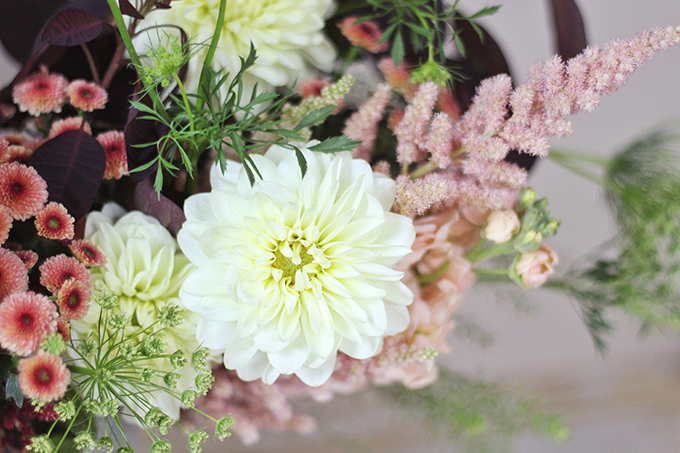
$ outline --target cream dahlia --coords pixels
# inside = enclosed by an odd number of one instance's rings
[[[109,204],[102,212],[93,212],[88,215],[85,235],[107,257],[105,266],[90,269],[94,282],[94,294],[104,291],[118,296],[119,305],[114,314],[123,314],[131,320],[125,331],[124,338],[140,342],[159,330],[159,326],[150,328],[153,323],[159,319],[159,311],[167,302],[178,303],[179,289],[192,265],[177,248],[175,239],[156,219],[139,212],[131,212],[120,217],[121,211]],[[165,329],[163,340],[167,345],[166,349],[170,354],[178,349],[189,355],[199,347],[196,337],[196,315],[186,310],[183,315],[185,321],[178,326]],[[97,331],[100,309],[97,304],[93,304],[84,318],[72,321],[72,335],[80,340]],[[166,414],[176,419],[179,417],[180,402],[159,391],[149,396],[150,403],[161,408]],[[177,372],[189,378],[181,378],[177,387],[180,392],[193,385],[193,377],[197,374],[189,365]],[[169,357],[164,359],[154,359],[151,368],[166,372],[174,371]]]
[[[314,67],[324,70],[329,70],[335,58],[335,50],[322,32],[325,22],[324,17],[332,7],[332,0],[228,0],[221,39],[213,60],[213,66],[234,75],[240,68],[239,57],[247,58],[251,43],[257,48],[258,60],[243,78],[246,86],[251,88],[258,82],[261,90],[268,87],[290,85],[295,81],[309,78],[309,70]],[[168,24],[181,27],[194,42],[207,44],[199,49],[199,57],[190,59],[187,86],[192,90],[196,88],[202,65],[202,61],[215,28],[220,0],[174,0],[170,9],[159,9],[147,15],[144,24]]]
[[[415,236],[410,218],[389,212],[395,198],[395,183],[386,176],[372,171],[368,163],[343,152],[333,156],[302,149],[308,168],[303,179],[294,152],[274,145],[265,156],[251,156],[263,178],[251,186],[241,165],[230,161],[224,174],[216,166],[211,173],[212,192],[194,195],[184,204],[187,220],[178,235],[178,241],[184,253],[198,268],[189,275],[180,292],[184,306],[199,313],[198,338],[205,346],[224,351],[224,367],[235,370],[243,380],[261,379],[266,383],[273,383],[280,374],[295,374],[307,384],[317,386],[327,380],[333,371],[337,350],[359,359],[371,357],[380,351],[383,337],[405,330],[409,322],[407,306],[414,296],[401,281],[403,274],[391,267],[409,252]]]

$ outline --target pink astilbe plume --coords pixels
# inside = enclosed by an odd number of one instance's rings
[[[509,76],[501,75],[483,81],[479,88],[471,106],[458,125],[464,147],[472,157],[492,161],[501,161],[510,149],[542,157],[549,152],[548,138],[553,137],[563,137],[571,133],[571,124],[564,116],[591,110],[597,106],[601,97],[611,93],[623,85],[629,75],[655,53],[680,42],[680,28],[655,28],[641,33],[631,40],[617,40],[609,42],[602,48],[591,46],[565,64],[559,57],[535,65],[531,68],[527,81],[511,92]]]
[[[452,120],[446,113],[438,113],[434,116],[430,128],[430,132],[425,146],[427,150],[431,155],[431,160],[438,164],[439,168],[445,168],[453,163],[451,155],[454,150],[454,140],[456,137],[456,131]]]
[[[430,173],[411,181],[407,175],[401,175],[397,178],[396,185],[396,196],[394,204],[395,211],[401,214],[412,218],[421,215],[425,214],[430,207],[447,199],[451,193],[449,191],[450,183],[448,179],[445,175],[438,173]]]
[[[432,116],[432,112],[439,92],[439,86],[432,82],[426,82],[421,85],[409,106],[407,107],[403,118],[396,127],[394,133],[398,137],[397,154],[397,161],[402,164],[407,164],[420,161],[425,158],[427,153],[426,144],[427,140],[429,123]]]
[[[346,123],[343,134],[355,140],[361,140],[362,142],[353,153],[353,157],[364,159],[370,161],[370,155],[373,150],[378,129],[378,125],[382,119],[386,106],[390,100],[392,91],[389,85],[385,84],[380,84],[371,98],[362,105],[358,111],[354,113]]]

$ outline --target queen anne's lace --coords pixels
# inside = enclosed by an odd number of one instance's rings
[[[265,156],[251,156],[263,178],[251,186],[241,164],[229,161],[225,175],[216,166],[211,175],[213,192],[191,196],[184,205],[187,220],[177,238],[185,255],[199,267],[189,275],[180,292],[183,304],[200,315],[198,338],[206,347],[224,351],[224,364],[245,380],[263,379],[266,383],[273,383],[280,374],[295,374],[309,385],[321,385],[333,372],[337,350],[359,359],[371,357],[380,351],[383,337],[400,332],[408,326],[408,305],[414,296],[400,280],[404,274],[391,267],[409,252],[415,236],[413,225],[409,218],[389,212],[395,197],[395,183],[384,175],[372,172],[367,162],[352,158],[348,152],[334,156],[302,150],[309,169],[303,179],[294,152],[273,146]]]

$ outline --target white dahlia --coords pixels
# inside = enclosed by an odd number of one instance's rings
[[[323,33],[326,15],[333,5],[333,0],[228,0],[221,38],[213,60],[213,68],[234,74],[240,69],[239,57],[247,58],[252,43],[257,51],[258,58],[255,64],[244,77],[244,82],[250,89],[258,81],[261,90],[271,87],[292,85],[294,81],[307,78],[311,68],[329,71],[335,59],[335,50]],[[156,24],[162,25],[166,24],[180,26],[195,43],[205,44],[199,49],[198,57],[190,58],[187,78],[189,90],[196,88],[205,55],[216,25],[220,0],[173,0],[170,9],[159,9],[147,15],[140,28]]]
[[[185,306],[199,313],[198,338],[206,347],[224,351],[224,366],[236,370],[243,380],[261,379],[272,384],[280,374],[295,374],[308,385],[321,385],[332,374],[338,350],[358,359],[370,358],[381,350],[383,337],[403,331],[409,324],[408,306],[414,296],[401,281],[403,274],[391,267],[409,252],[415,237],[414,226],[409,218],[390,212],[395,196],[395,183],[386,176],[373,172],[366,161],[354,159],[346,152],[333,156],[302,149],[308,168],[303,179],[295,154],[289,150],[274,145],[264,156],[251,156],[263,178],[251,186],[240,163],[229,162],[224,175],[217,166],[211,173],[212,192],[190,196],[185,205],[186,222],[178,235],[178,241],[184,253],[197,267],[183,284],[180,295]]]
[[[108,259],[104,266],[89,269],[94,281],[94,293],[103,291],[117,296],[119,304],[114,313],[124,315],[131,321],[124,331],[124,338],[136,344],[160,330],[160,326],[149,329],[151,325],[159,319],[159,310],[168,302],[180,305],[179,289],[193,266],[177,247],[176,239],[154,218],[137,211],[121,215],[125,212],[118,205],[110,204],[101,212],[92,212],[88,215],[85,236],[97,246]],[[197,315],[185,309],[183,316],[184,322],[177,326],[165,328],[163,337],[168,355],[177,350],[189,356],[200,346],[196,338]],[[93,302],[85,318],[70,323],[75,339],[83,340],[97,332],[101,308]],[[179,418],[180,400],[160,391],[146,395],[151,406],[156,406],[175,419]],[[177,372],[182,375],[177,388],[179,392],[193,386],[196,373],[191,366],[184,366]],[[175,370],[169,358],[155,358],[149,367],[160,372],[171,372]],[[160,386],[163,382],[161,374],[157,379]],[[99,347],[112,346],[108,343]]]

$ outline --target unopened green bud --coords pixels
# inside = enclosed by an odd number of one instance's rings
[[[170,443],[163,441],[158,441],[154,442],[151,448],[151,453],[172,453],[171,447],[172,449],[172,447]]]
[[[537,199],[537,195],[533,189],[529,188],[526,188],[521,190],[517,199],[520,206],[524,208],[532,205],[535,201]]]
[[[148,368],[142,368],[138,370],[138,375],[141,380],[146,383],[152,382],[151,381],[156,374],[155,370]]]
[[[46,435],[41,435],[33,437],[30,444],[26,448],[27,451],[31,451],[37,453],[53,453],[55,448],[53,443],[50,438]]]
[[[216,425],[215,432],[216,437],[221,441],[227,437],[231,436],[231,432],[228,431],[233,425],[236,421],[233,417],[225,416],[218,421]]]
[[[120,344],[119,349],[120,354],[126,361],[130,361],[134,358],[135,352],[135,347],[131,344],[127,342]]]
[[[177,373],[172,372],[168,373],[164,376],[164,381],[167,387],[172,389],[176,388],[178,380],[179,380],[179,376]]]
[[[181,315],[185,311],[176,304],[167,303],[160,309],[158,314],[159,320],[162,326],[167,327],[175,327],[179,325],[184,321]]]
[[[151,427],[155,426],[162,417],[165,416],[161,409],[157,407],[153,407],[146,413],[144,418],[145,424]]]
[[[174,370],[175,369],[176,370],[181,368],[186,364],[187,360],[182,351],[181,350],[177,350],[171,355],[170,360]]]
[[[57,332],[53,332],[47,336],[42,342],[40,346],[43,349],[47,352],[54,355],[59,355],[65,351],[66,347],[64,339],[62,335]]]
[[[433,60],[429,60],[414,71],[411,76],[411,82],[417,84],[430,81],[440,86],[444,87],[451,78],[451,75],[448,70]]]
[[[89,449],[94,449],[96,444],[95,443],[94,437],[92,433],[88,431],[81,431],[75,436],[74,441],[75,447],[80,450]]]
[[[118,330],[123,330],[129,325],[130,321],[125,315],[121,314],[114,314],[109,317],[109,324],[113,329]]]
[[[519,233],[514,241],[513,245],[516,250],[520,252],[525,252],[534,250],[539,247],[543,237],[540,233],[534,230],[528,230]]]
[[[88,357],[92,356],[97,350],[97,346],[96,342],[90,339],[86,339],[79,342],[78,348],[80,352],[83,356]]]
[[[541,232],[542,232],[543,236],[546,237],[554,235],[557,231],[560,225],[561,225],[561,221],[559,221],[555,219],[551,219]]]
[[[157,424],[160,433],[164,435],[168,433],[168,428],[172,426],[175,422],[176,421],[172,418],[166,415],[164,415],[158,419]]]
[[[114,448],[114,444],[113,440],[109,437],[107,436],[103,436],[105,437],[102,437],[97,440],[95,448],[96,448],[100,450],[104,450],[108,453],[112,453]]]
[[[196,388],[198,392],[203,395],[207,394],[211,387],[214,380],[214,378],[210,370],[204,370],[198,374],[195,379]]]
[[[191,453],[201,453],[202,449],[200,445],[207,440],[209,436],[205,431],[200,430],[192,433],[189,437],[188,446]]]
[[[193,390],[189,389],[182,392],[181,397],[181,401],[184,406],[190,408],[194,407],[195,403],[195,400],[197,396],[197,392]]]
[[[75,406],[73,402],[69,400],[70,401],[62,401],[55,405],[54,408],[55,411],[59,417],[59,420],[63,422],[72,419],[75,415]]]
[[[191,358],[192,366],[196,369],[201,369],[207,367],[207,359],[209,356],[209,350],[206,348],[199,348],[193,353]]]
[[[100,293],[94,296],[93,300],[100,305],[102,309],[111,309],[116,308],[119,304],[118,297],[112,293],[104,292],[105,293]]]

